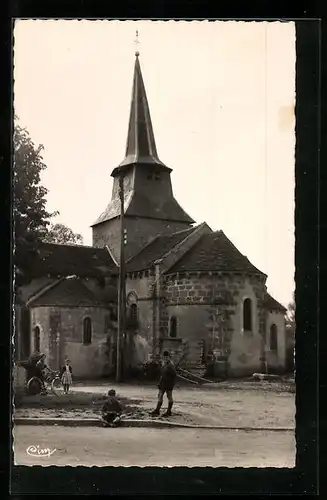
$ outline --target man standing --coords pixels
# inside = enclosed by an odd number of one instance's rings
[[[160,377],[158,385],[159,391],[158,396],[158,400],[156,409],[150,414],[153,416],[159,416],[161,407],[163,402],[163,397],[165,393],[167,394],[168,404],[168,410],[162,415],[165,417],[171,416],[171,410],[173,405],[173,401],[172,392],[175,384],[176,378],[176,371],[174,366],[170,358],[170,355],[168,351],[164,351],[163,356],[163,365],[162,365]]]

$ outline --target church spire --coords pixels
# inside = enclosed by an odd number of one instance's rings
[[[136,50],[131,104],[129,122],[127,141],[126,146],[125,157],[118,167],[113,171],[112,175],[114,175],[123,168],[136,164],[148,164],[156,165],[167,170],[172,171],[162,163],[158,156],[147,98],[139,60],[139,51]],[[137,31],[137,37],[135,43],[139,43]]]

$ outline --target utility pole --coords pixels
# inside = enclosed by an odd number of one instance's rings
[[[121,382],[122,370],[121,361],[122,347],[124,346],[125,328],[126,289],[125,284],[125,266],[124,249],[125,243],[124,220],[124,177],[122,174],[119,179],[119,193],[121,209],[120,210],[120,251],[119,274],[118,297],[118,320],[117,343],[116,377],[117,382]]]

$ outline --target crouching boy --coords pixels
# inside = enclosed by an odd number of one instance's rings
[[[121,405],[117,399],[115,390],[111,389],[108,393],[108,397],[102,408],[102,419],[105,426],[115,427],[120,424],[121,421],[122,409]]]

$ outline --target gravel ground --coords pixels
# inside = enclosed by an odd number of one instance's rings
[[[14,465],[71,466],[146,466],[171,467],[177,466],[192,467],[206,466],[213,467],[294,467],[295,457],[295,440],[293,432],[243,431],[188,429],[165,429],[119,428],[114,429],[94,428],[81,429],[73,427],[20,426],[16,425],[14,431]],[[40,456],[40,450],[47,448],[52,452],[51,456]],[[30,446],[34,446],[34,456],[30,456]]]
[[[278,390],[278,384],[266,383],[233,385],[212,384],[210,388],[187,386],[177,387],[174,391],[174,399],[173,416],[168,419],[177,422],[199,425],[218,425],[236,427],[286,427],[295,428],[295,394],[291,392]],[[64,395],[58,398],[54,396],[32,397],[24,398],[15,409],[14,416],[19,417],[57,417],[96,418],[100,416],[102,402],[100,398],[105,396],[108,389],[108,384],[85,384],[76,384],[72,393],[68,396]],[[125,414],[130,418],[149,418],[149,413],[156,403],[157,390],[155,386],[149,385],[110,384],[110,388],[114,388],[125,409]],[[163,409],[168,405],[165,399]]]

